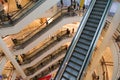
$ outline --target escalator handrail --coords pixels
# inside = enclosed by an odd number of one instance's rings
[[[79,36],[80,36],[83,29],[85,25],[90,14],[90,12],[91,12],[96,0],[93,0],[90,4],[89,8],[83,17],[83,18],[77,31],[71,43],[69,48],[68,49],[63,61],[59,69],[55,78],[55,80],[60,80],[61,77],[65,68],[66,68],[66,66],[71,56],[74,49],[75,45],[77,42],[79,38]]]
[[[91,53],[92,53],[94,49],[96,44],[101,32],[102,32],[103,26],[104,28],[105,18],[107,17],[106,13],[107,15],[108,11],[110,8],[112,0],[108,0],[107,4],[103,13],[99,24],[94,36],[88,51],[85,59],[82,66],[81,71],[80,71],[78,76],[77,79],[80,80],[80,77],[82,77],[82,73],[85,72],[85,68],[86,68],[92,55]]]

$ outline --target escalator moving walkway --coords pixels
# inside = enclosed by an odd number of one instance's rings
[[[83,19],[81,24],[73,40],[72,43],[69,48],[67,52],[64,60],[61,66],[56,75],[55,80],[83,80],[81,79],[84,71],[88,63],[92,52],[94,48],[96,42],[100,33],[102,30],[103,25],[105,21],[105,18],[106,16],[112,1],[113,0],[93,0],[90,5],[91,11],[89,9],[87,12]],[[86,19],[85,17],[86,16],[88,15],[88,16]],[[82,24],[82,23],[84,23],[84,27]],[[89,15],[87,14],[88,12],[89,14]],[[81,30],[79,30],[80,28]],[[85,21],[86,20],[86,23]],[[82,26],[82,29],[81,28]]]

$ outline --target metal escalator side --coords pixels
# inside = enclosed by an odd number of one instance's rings
[[[95,45],[101,32],[105,22],[105,19],[107,15],[107,13],[110,7],[112,0],[95,0],[93,1],[92,1],[88,10],[82,21],[74,38],[67,52],[63,62],[59,70],[56,75],[55,80],[80,80],[82,77],[84,71],[88,64],[91,57],[93,51],[95,47]]]

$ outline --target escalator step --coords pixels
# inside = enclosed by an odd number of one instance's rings
[[[83,62],[83,60],[81,60],[73,56],[72,56],[70,60],[72,62],[81,66]]]
[[[74,50],[74,53],[79,54],[81,54],[85,56],[87,52],[87,50],[76,47]]]
[[[69,80],[67,79],[66,79],[63,75],[61,79],[62,80]]]
[[[88,50],[89,46],[82,43],[79,43],[75,46]]]
[[[95,8],[97,7],[93,8],[93,10],[91,11],[102,12],[105,10],[101,8]]]
[[[105,8],[106,5],[97,4],[93,7],[100,8]]]
[[[101,16],[93,15],[92,14],[88,17],[95,20],[97,19],[98,20],[102,19],[101,18]]]
[[[85,56],[85,55],[74,52],[73,55],[75,57],[79,59],[84,60]]]
[[[94,36],[95,31],[96,33],[97,26],[95,27],[96,26],[93,27],[85,26],[85,30],[88,31],[90,31]],[[88,23],[88,25],[95,25],[91,23],[92,24]],[[83,30],[83,32],[84,32],[84,31]]]
[[[93,26],[98,26],[98,23],[91,22],[87,21],[86,25],[87,25],[90,26],[88,25]]]
[[[101,0],[95,2],[97,3],[94,4],[99,4],[106,5],[107,3],[107,1],[101,1],[103,0],[99,1]]]
[[[90,37],[89,35],[89,37],[85,34],[81,34],[81,38],[82,38],[86,39],[90,41],[94,38],[92,37]]]
[[[99,20],[89,19],[88,18],[88,22],[94,23],[98,24],[99,22]]]
[[[65,72],[64,71],[63,76],[67,78],[67,80],[76,80],[76,77],[69,74],[70,73]]]
[[[80,71],[78,70],[82,67],[81,66],[71,62],[70,63],[69,61],[68,66],[74,69]]]
[[[96,15],[100,16],[104,13],[100,12],[92,11],[91,13],[92,15]]]
[[[77,71],[69,67],[66,67],[66,70],[64,70],[72,75],[77,77],[79,71]]]
[[[80,37],[79,42],[81,42],[87,45],[91,45],[89,44],[92,42],[85,39],[81,38]]]
[[[86,30],[82,31],[84,32],[82,33],[93,37],[94,36],[94,32],[89,30],[84,29]],[[87,29],[88,29],[88,28],[87,27]]]

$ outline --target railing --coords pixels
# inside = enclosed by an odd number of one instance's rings
[[[17,40],[17,43],[15,45],[19,45],[25,42],[25,41],[27,41],[28,39],[32,38],[32,36],[33,36],[44,29],[49,28],[49,25],[50,23],[47,22],[50,22],[52,20],[52,22],[51,23],[54,22],[54,20],[56,20],[59,17],[65,14],[64,13],[66,13],[67,12],[67,9],[66,8],[58,11],[57,13],[53,15],[51,18],[47,20],[46,22],[43,23],[40,26],[38,26],[39,27],[32,31],[32,32],[27,33],[27,35],[26,34],[24,34],[25,36],[20,39],[16,39]],[[47,23],[48,23],[48,24]]]
[[[28,68],[27,69],[27,73],[25,74],[30,75],[31,75],[35,72],[48,64],[52,61],[56,59],[58,59],[56,58],[63,54],[65,54],[65,53],[67,49],[67,45],[63,45],[65,46],[62,46],[57,50],[52,53],[44,58],[41,62],[40,60],[40,63],[37,64],[32,67]],[[26,72],[26,71],[25,70],[25,72]]]
[[[2,23],[4,27],[4,23],[5,25],[7,21],[9,25],[9,21],[11,25],[8,26],[10,26],[15,24],[20,20],[22,19],[31,12],[44,2],[47,0],[39,0],[35,2],[31,1],[29,2],[24,6],[23,7],[21,10],[13,12],[13,14],[11,13],[6,16],[3,17],[5,17],[4,20],[2,20],[1,25]],[[7,19],[6,21],[5,19],[6,17]],[[33,4],[33,5],[32,6],[32,4]]]
[[[67,29],[61,30],[57,32],[54,36],[51,36],[50,38],[48,38],[42,42],[40,43],[40,45],[37,46],[36,48],[35,48],[33,50],[28,52],[28,55],[25,55],[26,56],[26,58],[24,58],[25,61],[22,64],[25,64],[30,62],[33,60],[37,57],[43,54],[46,51],[46,48],[48,51],[51,48],[51,46],[54,46],[54,43],[58,42],[63,39],[66,38],[67,35],[71,34],[67,32]],[[40,52],[38,53],[38,52]],[[68,37],[69,37],[69,36]],[[51,44],[51,45],[50,44]],[[38,54],[38,55],[37,55]]]

